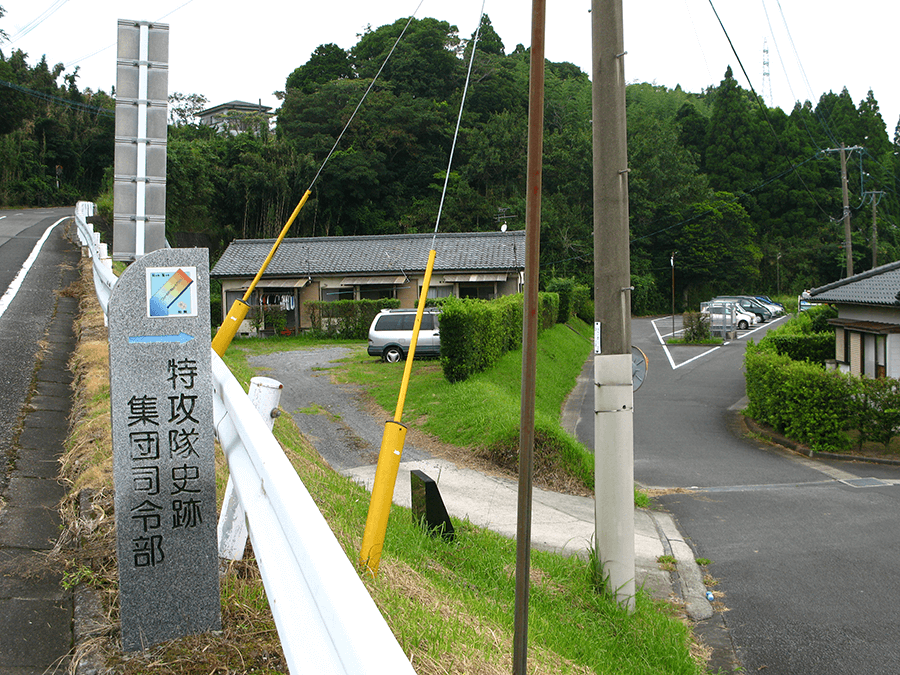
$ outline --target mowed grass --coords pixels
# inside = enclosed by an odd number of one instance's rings
[[[78,542],[78,546],[63,544],[48,560],[63,567],[67,583],[92,585],[102,601],[99,624],[88,643],[79,645],[71,668],[91,654],[111,672],[130,674],[287,673],[264,590],[250,548],[245,562],[231,566],[222,579],[223,631],[169,641],[142,652],[124,654],[118,649],[118,601],[112,509],[111,448],[108,428],[93,423],[109,416],[105,332],[95,306],[91,327],[80,326],[76,379],[79,401],[63,473],[73,488],[65,502],[66,533],[61,542]],[[359,573],[418,675],[498,675],[512,671],[513,613],[515,577],[515,542],[456,519],[457,538],[451,543],[431,536],[416,525],[409,510],[393,507],[378,578]],[[623,612],[611,599],[596,592],[593,570],[584,560],[534,551],[530,579],[528,673],[698,674],[704,672],[703,655],[673,606],[655,601],[639,592],[634,613]],[[275,435],[351,561],[357,561],[370,495],[360,486],[329,469],[287,414],[275,420]],[[244,386],[255,373],[245,360],[246,343],[227,352],[225,361]],[[92,493],[90,512],[81,514],[77,506],[82,489]],[[217,484],[224,487],[228,467],[217,452]],[[508,383],[496,389],[498,397],[512,397]],[[90,295],[89,268],[85,268],[84,295]],[[268,340],[270,346],[287,341]]]
[[[521,350],[505,354],[494,368],[477,374],[465,381],[452,384],[445,380],[438,360],[414,360],[401,422],[415,426],[447,443],[485,452],[499,463],[511,467],[517,462],[520,430],[522,354]],[[593,486],[593,457],[585,447],[559,427],[563,402],[573,387],[591,350],[590,329],[584,322],[574,318],[568,326],[560,324],[542,332],[538,341],[535,398],[535,459],[536,473],[560,461],[563,469],[590,490]],[[388,364],[367,355],[361,350],[342,365],[339,377],[364,386],[382,408],[395,415],[405,363]]]
[[[516,542],[454,517],[456,539],[450,543],[428,534],[414,521],[411,510],[394,505],[391,512],[378,578],[360,575],[418,674],[459,673],[491,675],[511,672],[515,589]],[[597,591],[588,561],[534,550],[531,561],[529,612],[529,673],[697,674],[705,672],[702,655],[673,606],[656,601],[640,590],[633,614],[622,610],[613,600]],[[362,487],[326,468],[285,414],[278,419],[275,432],[349,558],[354,562],[358,559],[370,496]],[[373,363],[363,352],[346,361],[346,375],[369,373],[369,383],[402,375],[402,365]],[[225,359],[240,379],[253,375],[242,356],[230,350]],[[410,398],[411,416],[421,416],[414,407],[432,405],[423,391]],[[437,362],[424,362],[413,370],[420,374],[440,371]],[[516,398],[508,384],[487,389],[504,398]],[[383,384],[387,394],[394,385]],[[463,413],[470,408],[460,401]],[[517,407],[505,400],[501,405]]]

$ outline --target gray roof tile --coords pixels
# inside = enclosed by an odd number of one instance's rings
[[[898,298],[900,291],[900,261],[896,261],[809,291],[809,300],[816,302],[842,303],[887,306],[900,305]]]
[[[303,238],[285,238],[266,271],[264,277],[352,274],[407,273],[425,271],[434,235],[428,234]],[[436,258],[434,268],[435,272],[509,270],[523,267],[525,256],[525,231],[462,233],[439,233],[435,241]],[[211,271],[213,277],[243,277],[256,275],[274,243],[275,239],[233,240]]]

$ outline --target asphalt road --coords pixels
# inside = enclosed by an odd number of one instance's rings
[[[15,297],[0,317],[0,488],[5,487],[7,458],[12,434],[20,414],[33,372],[40,341],[49,323],[55,303],[49,301],[60,282],[61,250],[71,250],[71,245],[63,236],[65,224],[61,222],[50,235],[30,272],[26,275]],[[0,294],[5,292],[46,230],[62,218],[73,215],[70,207],[53,209],[0,210]]]
[[[695,488],[689,493],[668,493],[658,501],[675,516],[698,556],[711,559],[710,571],[724,596],[724,618],[746,673],[795,674],[900,673],[900,624],[896,621],[900,579],[894,568],[900,556],[900,468],[853,462],[812,460],[741,434],[739,410],[746,400],[742,366],[746,337],[714,351],[696,347],[663,348],[657,334],[671,331],[670,318],[654,322],[648,319],[633,321],[633,340],[649,357],[650,368],[643,386],[635,395],[635,478],[641,485],[664,488]],[[592,445],[591,401],[586,399],[576,432],[582,441]],[[758,340],[771,323],[750,337]]]

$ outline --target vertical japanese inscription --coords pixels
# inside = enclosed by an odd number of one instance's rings
[[[210,331],[197,308],[208,306],[208,263],[205,249],[171,249],[155,251],[130,266],[118,281],[110,300],[109,321],[112,413],[117,535],[123,649],[140,649],[171,638],[220,627],[213,443]],[[190,287],[192,312],[161,313],[150,299],[152,295],[183,303],[185,289]]]

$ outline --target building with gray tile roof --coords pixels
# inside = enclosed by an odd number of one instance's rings
[[[882,306],[900,306],[900,301],[897,296],[900,291],[900,261],[896,261],[850,277],[820,287],[809,291],[809,298],[810,302],[843,303]]]
[[[275,254],[250,301],[250,305],[278,305],[287,312],[289,327],[302,330],[309,327],[308,314],[303,308],[305,302],[350,299],[398,298],[402,307],[413,307],[419,297],[432,244],[436,255],[428,297],[475,297],[487,299],[519,292],[522,288],[525,253],[525,231],[502,232],[456,233],[300,238],[285,239]],[[211,271],[211,276],[222,282],[224,312],[245,292],[271,250],[275,239],[233,240]],[[240,332],[251,332],[248,326]]]
[[[900,260],[808,291],[804,295],[811,303],[826,303],[834,305],[838,312],[838,317],[829,321],[836,328],[836,362],[839,369],[859,376],[900,378],[900,287]]]

